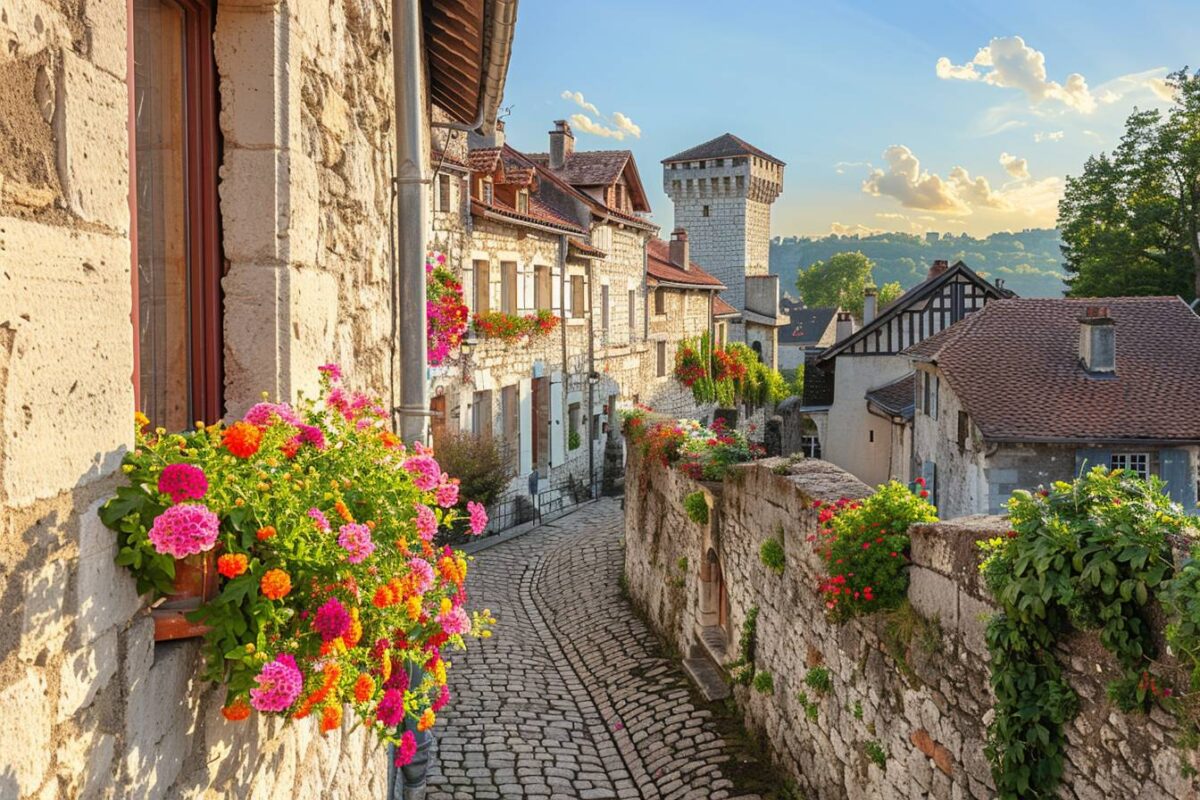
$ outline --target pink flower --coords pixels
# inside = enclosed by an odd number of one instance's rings
[[[456,482],[447,482],[439,486],[436,491],[436,501],[439,506],[443,508],[451,508],[458,502],[459,494],[459,484]]]
[[[273,417],[289,425],[300,426],[300,419],[293,409],[286,403],[278,403],[260,402],[249,409],[242,420],[258,427],[266,427],[271,424]]]
[[[413,476],[414,483],[420,491],[431,491],[438,485],[441,475],[441,470],[438,464],[432,457],[425,455],[420,455],[407,459],[404,463],[404,469]]]
[[[376,714],[377,718],[387,727],[394,727],[403,721],[404,713],[403,690],[393,689],[385,691],[377,707]]]
[[[203,505],[186,504],[170,506],[155,519],[147,536],[157,552],[179,558],[210,550],[214,545],[218,536],[219,522],[218,516]]]
[[[486,510],[483,505],[474,501],[469,501],[467,506],[470,516],[470,530],[473,535],[478,535],[482,533],[488,524],[488,516]]]
[[[344,636],[349,630],[351,625],[351,616],[342,603],[335,597],[331,597],[317,612],[313,625],[325,643]]]
[[[412,558],[409,562],[409,566],[415,579],[414,591],[418,594],[423,594],[433,586],[434,582],[434,573],[432,565],[423,559],[419,558]]]
[[[326,532],[330,531],[331,527],[325,515],[318,509],[314,507],[309,509],[307,513],[310,518],[313,519],[319,529]]]
[[[174,504],[190,499],[200,499],[206,494],[208,483],[202,468],[191,464],[177,463],[165,467],[158,481],[158,491],[170,495]]]
[[[432,710],[436,713],[441,711],[449,702],[451,698],[450,689],[445,685],[441,685],[438,697],[434,699],[431,705]]]
[[[403,734],[400,742],[396,749],[395,764],[396,767],[403,767],[410,763],[416,755],[417,747],[414,733],[410,730],[406,730]]]
[[[332,381],[339,381],[342,377],[342,372],[340,366],[334,363],[329,363],[318,367],[318,371],[326,376]]]
[[[326,446],[326,440],[323,432],[319,427],[303,424],[298,425],[299,433],[296,438],[301,444],[311,444],[318,450],[324,450]]]
[[[303,689],[303,677],[292,655],[284,654],[278,656],[272,661],[265,664],[255,679],[259,687],[250,689],[251,703],[255,709],[265,712],[282,712],[293,704]]]
[[[349,553],[347,560],[352,564],[360,563],[372,554],[376,548],[372,540],[370,530],[367,525],[356,523],[348,523],[340,527],[338,541],[339,545]]]
[[[453,607],[447,612],[438,615],[437,620],[446,634],[451,635],[468,633],[471,628],[471,622],[465,610],[460,607]]]
[[[417,504],[416,529],[421,539],[425,541],[431,541],[437,530],[437,521],[432,509],[423,504]]]

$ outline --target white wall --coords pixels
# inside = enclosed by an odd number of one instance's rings
[[[892,427],[891,421],[869,413],[865,393],[901,378],[912,369],[908,357],[889,355],[884,356],[839,356],[836,360],[834,402],[828,413],[827,429],[822,442],[822,458],[850,472],[870,486],[885,482],[892,476],[903,477],[908,470],[905,463],[892,464]]]

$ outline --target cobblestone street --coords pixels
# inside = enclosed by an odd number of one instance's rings
[[[751,794],[739,794],[722,768],[736,761],[734,745],[721,736],[712,712],[696,705],[677,663],[663,656],[659,643],[620,595],[622,514],[619,500],[606,499],[525,535],[480,552],[467,581],[473,607],[489,607],[499,621],[495,636],[455,655],[450,677],[456,700],[439,725],[438,763],[430,777],[430,800],[464,800],[476,798],[706,798],[757,798]]]

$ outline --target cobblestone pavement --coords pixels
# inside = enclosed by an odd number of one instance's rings
[[[679,665],[661,655],[659,643],[620,595],[622,513],[618,500],[605,499],[558,521],[479,553],[467,581],[472,607],[489,607],[499,621],[494,637],[472,643],[468,652],[452,654],[451,685],[456,700],[438,722],[438,761],[431,771],[429,800],[471,800],[489,798],[550,798],[554,800],[605,798],[690,799],[720,800],[737,795],[720,766],[733,758],[733,746],[717,732],[712,713],[694,704]]]

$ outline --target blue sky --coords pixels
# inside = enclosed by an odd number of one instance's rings
[[[506,93],[508,141],[521,150],[544,151],[552,120],[575,115],[576,149],[629,148],[634,153],[658,223],[669,230],[673,211],[661,188],[661,158],[729,131],[787,162],[784,192],[773,208],[774,236],[874,230],[988,232],[1052,225],[1065,174],[1077,174],[1089,154],[1113,147],[1132,108],[1167,105],[1161,76],[1196,59],[1200,17],[1194,2],[1063,2],[1059,0],[988,2],[823,2],[675,0],[521,0]]]

